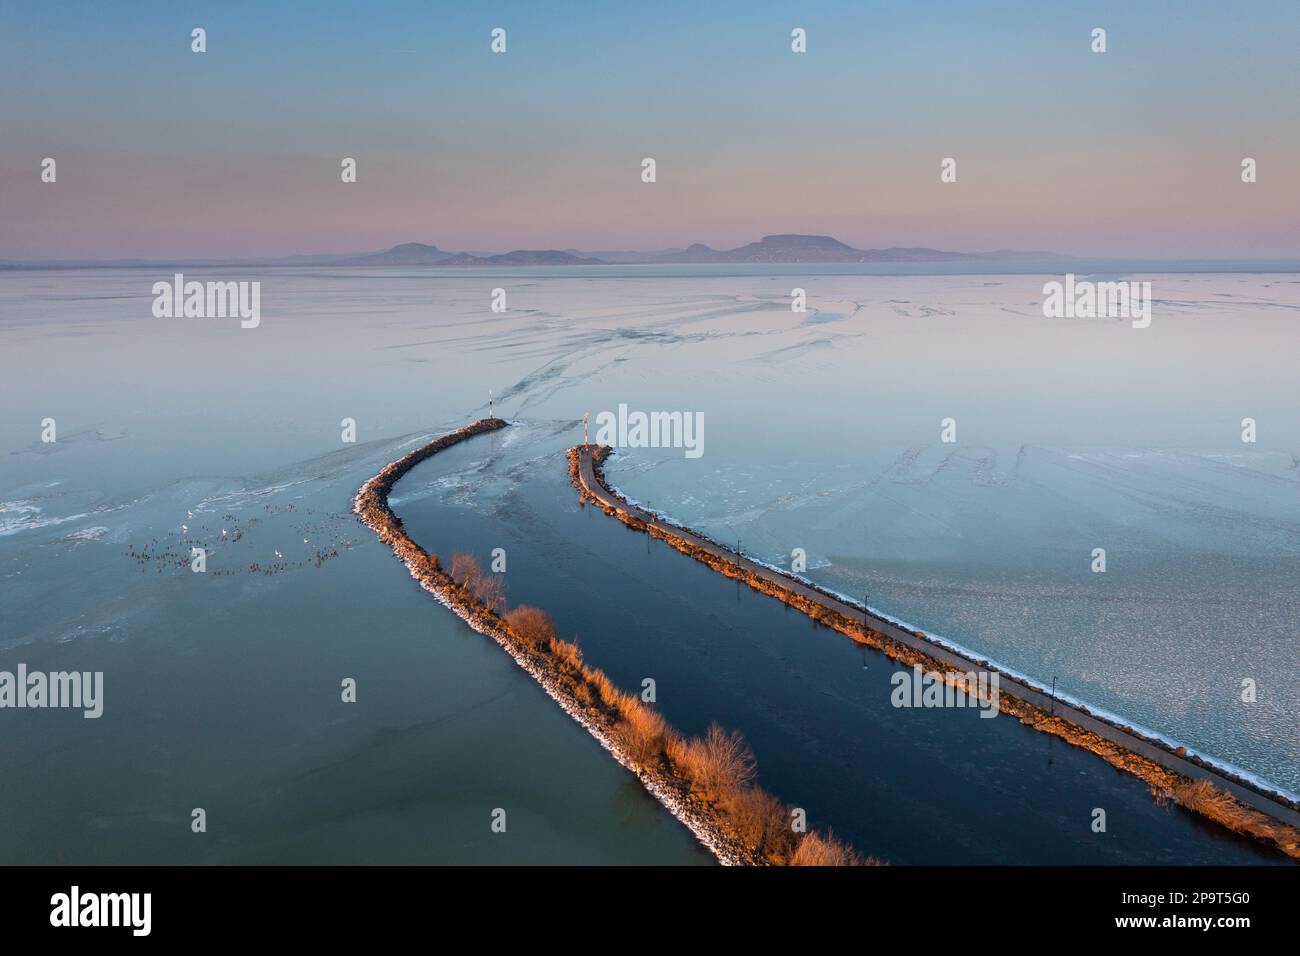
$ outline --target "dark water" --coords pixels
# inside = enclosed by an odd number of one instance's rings
[[[542,606],[554,616],[562,634],[579,639],[588,659],[628,690],[653,677],[661,710],[678,729],[699,735],[712,720],[742,731],[758,757],[761,783],[789,803],[806,808],[811,823],[832,828],[861,850],[897,863],[1038,864],[1086,863],[1238,864],[1285,861],[1281,856],[1153,801],[1144,784],[1113,769],[1099,758],[1027,728],[1011,718],[980,719],[976,710],[894,709],[888,701],[895,664],[769,598],[754,593],[591,508],[581,509],[567,480],[563,451],[572,432],[530,423],[450,450],[419,466],[398,486],[393,505],[414,538],[433,552],[472,551],[486,564],[493,548],[507,549],[509,601]],[[1106,833],[1092,832],[1095,808],[1106,813]]]
[[[215,515],[231,510],[247,532],[238,543],[212,551],[207,574],[143,566],[120,555],[127,541],[169,540],[192,506],[195,526],[212,520],[189,483],[159,487],[139,505],[95,516],[124,530],[120,541],[70,544],[59,526],[10,537],[0,565],[0,670],[102,671],[103,716],[87,721],[79,710],[7,709],[0,713],[0,864],[710,864],[712,857],[493,643],[466,627],[419,588],[385,546],[349,514],[351,498],[362,481],[401,453],[393,442],[360,449],[345,459],[314,459],[278,475],[286,491],[225,497]],[[233,572],[279,547],[295,558],[301,539],[353,542],[336,559],[267,576]],[[339,683],[348,676],[357,683],[356,703],[343,703]],[[191,810],[206,810],[207,832],[191,832]],[[496,808],[507,811],[505,833],[490,829]]]

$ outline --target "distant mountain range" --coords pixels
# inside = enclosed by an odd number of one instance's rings
[[[460,252],[453,253],[440,249],[436,246],[412,242],[400,244],[389,249],[367,255],[342,258],[332,264],[343,266],[419,266],[423,265],[452,267],[461,266],[504,266],[595,265],[605,264],[606,260],[578,255],[576,251],[546,250],[518,250],[502,254]]]
[[[585,255],[576,250],[519,250],[497,255],[464,252],[450,253],[433,245],[406,243],[373,254],[343,258],[333,264],[344,266],[548,266],[654,263],[673,264],[761,263],[921,262],[1021,258],[1041,259],[1066,258],[1050,251],[1026,252],[1007,250],[985,253],[961,253],[923,247],[915,248],[856,249],[828,236],[779,233],[731,250],[717,250],[703,244],[693,244],[684,249],[653,253],[613,252]]]
[[[519,250],[501,254],[461,252],[454,253],[443,250],[434,245],[410,242],[371,254],[340,258],[329,264],[352,267],[384,266],[511,266],[580,265],[601,265],[605,260],[580,256],[574,251],[544,250]]]
[[[404,266],[437,265],[454,255],[439,249],[437,246],[414,242],[409,242],[397,245],[389,249],[374,253],[337,259],[330,264],[348,266]]]
[[[766,236],[758,241],[735,249],[719,251],[702,244],[695,244],[680,252],[661,256],[656,261],[667,263],[806,263],[947,261],[995,257],[1055,257],[1054,253],[1040,252],[960,253],[927,248],[856,249],[829,236],[782,234]]]
[[[566,251],[552,250],[517,250],[505,254],[481,256],[468,253],[460,253],[443,260],[437,265],[446,266],[482,266],[505,265],[534,266],[565,265],[598,265],[605,264],[604,260],[587,257],[582,257]]]
[[[219,266],[226,265],[384,267],[592,266],[610,264],[780,264],[977,261],[982,260],[1045,260],[1070,258],[1053,252],[1002,250],[984,253],[964,253],[925,248],[856,249],[826,235],[776,234],[731,250],[717,250],[698,242],[682,249],[653,252],[604,252],[584,254],[575,249],[519,250],[498,254],[486,252],[449,252],[429,243],[407,242],[373,253],[338,255],[304,255],[266,259],[186,260],[72,260],[28,262],[0,261],[0,268]]]

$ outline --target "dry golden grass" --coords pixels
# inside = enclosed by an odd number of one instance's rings
[[[553,620],[541,609],[523,606],[507,610],[501,577],[485,574],[474,556],[453,552],[448,570],[444,572],[436,555],[428,554],[411,540],[387,505],[387,496],[396,480],[418,462],[466,437],[506,425],[495,419],[476,424],[435,441],[385,468],[359,495],[357,511],[382,540],[410,566],[417,577],[473,617],[505,611],[487,625],[544,667],[560,693],[595,715],[627,758],[644,770],[672,778],[685,790],[690,790],[708,810],[719,831],[753,854],[756,861],[774,863],[819,860],[841,865],[859,860],[853,852],[832,836],[806,835],[801,839],[790,830],[790,808],[755,785],[756,767],[753,753],[738,732],[727,732],[714,723],[703,739],[684,739],[674,731],[659,713],[634,694],[621,692],[604,672],[585,663],[579,645],[559,639]],[[570,455],[571,474],[575,473],[576,456]]]
[[[637,695],[628,692],[616,691],[616,699],[614,705],[617,718],[625,720],[630,719],[645,706]]]
[[[1032,704],[1004,694],[1000,701],[1000,710],[1043,732],[1049,733],[1093,752],[1117,768],[1145,780],[1163,799],[1174,799],[1183,806],[1234,831],[1268,841],[1290,856],[1300,860],[1300,830],[1248,807],[1206,782],[1195,784],[1120,745],[1059,718],[1051,717]],[[880,649],[892,659],[909,665],[920,664],[930,670],[945,671],[947,666],[883,634],[764,577],[757,576],[675,534],[647,526],[627,512],[602,504],[601,509],[634,530],[644,531],[725,576],[747,583],[752,589],[775,598],[807,614],[817,622],[848,635],[853,641]],[[676,746],[671,740],[666,748],[669,760],[695,783],[703,772],[697,742],[680,741]],[[602,446],[592,450],[595,478],[604,486],[602,463],[611,450]],[[576,448],[570,455],[570,476],[582,492],[577,470]],[[805,856],[823,852],[823,846],[811,844],[804,851]],[[917,637],[928,639],[924,631],[914,631]],[[867,865],[883,865],[868,857]]]
[[[1169,795],[1181,805],[1192,811],[1207,817],[1236,832],[1273,842],[1289,855],[1300,860],[1300,833],[1245,805],[1229,794],[1215,787],[1208,781],[1179,780],[1170,787]]]
[[[667,727],[666,721],[659,713],[646,706],[640,706],[625,713],[623,718],[615,727],[613,733],[629,758],[638,766],[649,768],[657,766],[662,758]]]
[[[686,742],[677,767],[706,800],[720,804],[733,797],[751,784],[756,774],[755,757],[737,730],[729,734],[715,723],[710,725],[704,739],[692,738]]]
[[[565,641],[557,637],[552,637],[549,643],[549,655],[552,662],[570,677],[581,677],[584,667],[580,649],[576,643]]]
[[[1207,781],[1189,781],[1174,784],[1170,790],[1170,795],[1180,804],[1199,813],[1223,813],[1232,812],[1238,804],[1231,796],[1219,790]]]
[[[594,688],[601,703],[608,708],[616,707],[621,692],[615,687],[612,681],[603,671],[593,668],[589,668],[589,679]]]
[[[725,808],[736,836],[745,846],[770,863],[783,863],[789,858],[794,848],[797,836],[791,829],[790,809],[776,797],[758,787],[749,787],[731,796],[727,801]]]
[[[840,841],[831,833],[824,835],[809,831],[801,838],[789,862],[793,866],[862,866],[865,862],[849,847]],[[876,861],[869,860],[868,865],[875,865]]]

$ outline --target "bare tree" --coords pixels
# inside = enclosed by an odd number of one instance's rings
[[[495,612],[505,605],[505,590],[503,577],[498,574],[489,573],[480,575],[474,588],[474,592],[478,599],[490,610]]]
[[[729,734],[715,723],[710,725],[705,738],[691,738],[680,748],[674,748],[683,772],[710,800],[724,802],[734,800],[753,780],[756,774],[756,760],[738,730]]]
[[[481,567],[478,561],[473,555],[459,552],[453,552],[450,564],[450,576],[465,588],[473,592],[482,575]]]

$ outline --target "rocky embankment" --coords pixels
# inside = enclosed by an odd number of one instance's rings
[[[1285,811],[1298,809],[1286,798],[1259,790],[1252,783],[1157,739],[1138,734],[1133,728],[1105,722],[1102,735],[1024,698],[1043,696],[1010,675],[1001,674],[998,708],[1029,726],[1092,752],[1112,765],[1145,781],[1158,801],[1176,803],[1231,830],[1271,844],[1292,858],[1300,859],[1300,829],[1249,805],[1206,778],[1194,779],[1135,751],[1140,747],[1164,760],[1163,752],[1194,766],[1188,772],[1212,774],[1275,802]],[[951,684],[961,680],[965,672],[948,662],[888,635],[870,624],[868,615],[862,621],[834,609],[844,603],[840,597],[801,580],[797,582],[763,568],[760,574],[740,563],[742,557],[692,529],[679,529],[659,519],[648,520],[605,481],[602,466],[613,450],[607,446],[590,447],[591,472],[602,493],[622,507],[603,501],[587,485],[581,473],[581,447],[569,451],[569,476],[585,500],[592,503],[633,530],[651,535],[725,576],[746,583],[749,587],[798,609],[820,623],[907,666],[919,665],[926,671],[940,674]],[[989,668],[987,662],[969,660],[969,668]],[[1077,708],[1088,720],[1103,721],[1096,714]],[[1114,736],[1132,738],[1132,748],[1114,740]],[[952,659],[952,652],[936,646],[934,651]],[[928,640],[923,632],[915,632],[917,639]],[[1074,711],[1074,707],[1059,705],[1062,711]]]
[[[404,563],[414,579],[475,630],[495,640],[572,717],[594,737],[723,864],[744,865],[823,863],[848,864],[864,862],[831,835],[792,832],[789,809],[753,784],[753,759],[739,737],[714,728],[706,739],[684,739],[636,695],[618,690],[603,672],[585,663],[576,644],[559,639],[545,614],[529,607],[506,611],[486,605],[470,580],[457,580],[435,556],[413,541],[387,503],[394,484],[416,465],[443,450],[469,438],[506,427],[506,420],[486,418],[436,439],[389,464],[362,486],[354,501],[354,511]]]

